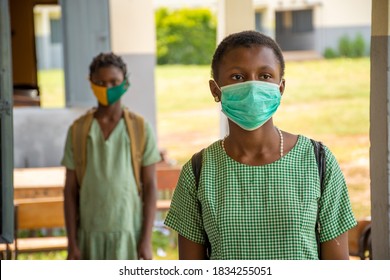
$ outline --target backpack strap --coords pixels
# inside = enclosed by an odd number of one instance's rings
[[[313,144],[316,161],[317,162],[320,181],[320,193],[321,197],[324,189],[324,183],[326,166],[325,151],[322,142],[318,142],[312,139],[311,140],[312,144]],[[317,219],[316,224],[316,238],[319,258],[321,258],[321,253],[320,234],[320,230],[321,230],[319,221],[320,203],[318,203]]]
[[[198,152],[194,154],[191,158],[192,170],[195,177],[196,186],[196,190],[198,190],[200,178],[201,171],[202,165],[202,160],[204,148]],[[208,238],[207,234],[205,234],[206,242],[205,240],[206,251],[206,255],[208,259],[210,259],[211,253],[211,245]]]
[[[322,195],[324,184],[324,176],[326,168],[325,157],[325,150],[323,146],[322,142],[318,142],[312,139],[311,138],[312,145],[313,143],[315,155],[318,167],[320,180],[321,192]]]
[[[123,108],[124,112],[124,117],[128,133],[129,134],[132,158],[132,163],[133,173],[136,181],[137,187],[139,194],[141,194],[142,190],[141,173],[142,161],[145,148],[146,144],[145,129],[145,125],[143,117],[130,111],[126,108]]]
[[[82,182],[85,172],[86,168],[87,148],[87,141],[88,135],[93,119],[94,112],[96,111],[96,108],[92,108],[85,114],[80,117],[74,121],[71,128],[72,134],[73,158],[74,156],[75,170],[77,179],[79,187],[81,187]]]
[[[125,122],[130,140],[130,146],[132,157],[132,163],[133,173],[136,181],[138,192],[141,193],[141,170],[143,154],[145,149],[146,143],[144,119],[140,116],[130,111],[126,108],[123,108]],[[93,108],[75,121],[72,126],[72,135],[73,153],[75,165],[75,170],[78,183],[80,187],[85,173],[87,160],[87,141],[94,114],[97,108]]]
[[[198,189],[199,184],[200,176],[202,166],[202,162],[203,150],[205,149],[202,149],[202,150],[194,154],[191,159],[192,167],[195,178],[196,185],[196,189]]]

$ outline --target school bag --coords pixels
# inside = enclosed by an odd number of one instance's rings
[[[314,140],[310,139],[313,145],[316,159],[317,162],[320,181],[320,191],[322,196],[324,186],[325,170],[326,170],[325,161],[325,150],[322,143]],[[191,157],[192,169],[195,179],[196,185],[196,189],[198,189],[202,164],[202,159],[204,148]],[[316,227],[316,235],[317,247],[319,259],[321,259],[321,252],[320,239],[319,241],[320,235],[320,225],[319,220],[320,204],[318,204],[317,216]],[[208,259],[210,259],[211,253],[211,245],[206,234],[206,244],[205,242],[206,250],[206,254]]]
[[[125,122],[130,140],[130,146],[132,158],[132,164],[133,172],[139,194],[141,193],[141,164],[146,142],[144,129],[145,125],[143,117],[130,111],[124,107],[123,112]],[[71,129],[72,133],[73,154],[75,165],[75,170],[78,183],[80,187],[86,170],[87,150],[87,141],[88,135],[96,108],[92,108],[83,115],[73,122]]]

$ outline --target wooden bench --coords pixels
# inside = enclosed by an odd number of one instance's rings
[[[21,230],[35,230],[44,229],[63,228],[65,227],[64,216],[64,205],[62,197],[53,197],[51,198],[43,198],[23,199],[15,200],[15,205],[14,209],[15,215],[14,243],[6,246],[7,258],[12,258],[17,259],[19,253],[65,250],[67,249],[67,236],[61,236],[29,237],[18,237]]]
[[[14,199],[31,198],[58,197],[63,197],[63,192],[65,180],[65,167],[49,167],[45,168],[22,168],[14,170]],[[170,199],[177,183],[181,169],[181,167],[177,166],[157,165],[156,173],[157,179],[158,200],[156,205],[157,211],[165,211],[169,209],[170,203]]]

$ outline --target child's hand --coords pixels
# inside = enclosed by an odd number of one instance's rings
[[[152,260],[153,258],[152,248],[151,243],[150,241],[141,240],[138,246],[138,259],[143,260]]]

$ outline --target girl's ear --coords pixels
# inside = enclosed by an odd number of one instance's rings
[[[282,97],[285,89],[285,80],[283,77],[279,86],[279,89],[280,91]]]
[[[219,102],[221,99],[221,91],[220,89],[214,80],[209,80],[209,87],[212,95],[215,101],[215,102]]]

